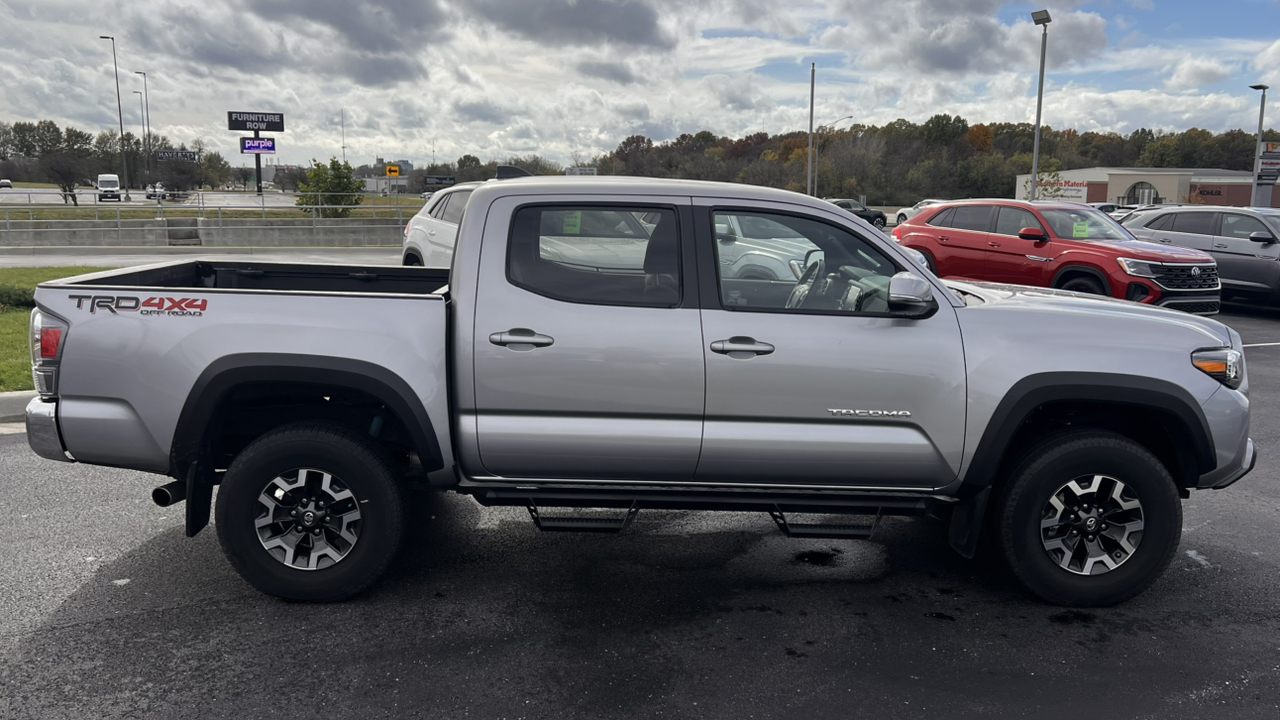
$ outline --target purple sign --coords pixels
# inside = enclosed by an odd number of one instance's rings
[[[241,137],[241,150],[242,154],[275,154],[276,150],[274,138],[261,138]]]

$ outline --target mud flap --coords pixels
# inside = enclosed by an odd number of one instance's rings
[[[953,510],[949,533],[949,542],[956,551],[966,558],[972,559],[976,552],[981,532],[982,525],[991,491],[991,487],[986,487],[971,497],[960,502]]]
[[[198,463],[191,463],[188,469],[186,480],[186,506],[185,510],[186,532],[186,537],[194,537],[209,523],[211,506],[213,483]]]

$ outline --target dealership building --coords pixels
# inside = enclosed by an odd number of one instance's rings
[[[1058,172],[1060,180],[1040,186],[1056,187],[1059,191],[1047,193],[1057,199],[1081,202],[1112,202],[1120,204],[1191,203],[1218,205],[1245,206],[1251,205],[1253,172],[1212,169],[1107,167],[1093,167]],[[1031,174],[1017,176],[1016,199],[1028,199]],[[1272,207],[1280,207],[1280,185],[1272,188]]]

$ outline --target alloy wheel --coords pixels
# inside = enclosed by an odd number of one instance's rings
[[[1116,478],[1103,475],[1081,476],[1063,485],[1051,495],[1042,512],[1040,530],[1043,547],[1055,564],[1072,573],[1080,575],[1100,575],[1117,568],[1132,557],[1141,541],[1144,527],[1144,515],[1141,501],[1132,489]]]
[[[358,500],[341,480],[322,470],[310,468],[300,468],[280,475],[269,481],[259,495],[261,512],[254,522],[256,531],[263,548],[280,563],[298,570],[317,570],[330,567],[347,557],[358,541],[361,529],[361,513]]]

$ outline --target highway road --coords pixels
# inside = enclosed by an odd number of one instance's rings
[[[487,510],[464,498],[416,491],[409,541],[386,580],[362,597],[337,605],[288,604],[261,596],[239,579],[222,557],[212,529],[188,540],[181,531],[182,507],[156,508],[147,494],[162,479],[136,472],[53,463],[36,458],[12,425],[0,444],[0,718],[418,717],[427,718],[990,718],[1277,718],[1280,710],[1280,345],[1258,345],[1247,350],[1260,463],[1254,473],[1224,491],[1195,492],[1186,502],[1183,544],[1167,574],[1145,594],[1116,608],[1073,610],[1044,605],[1020,590],[993,559],[963,560],[946,546],[944,525],[930,520],[892,520],[870,541],[800,541],[781,538],[765,515],[646,511],[624,536],[539,535],[522,509]],[[1221,316],[1251,343],[1280,343],[1280,313],[1236,310]]]

